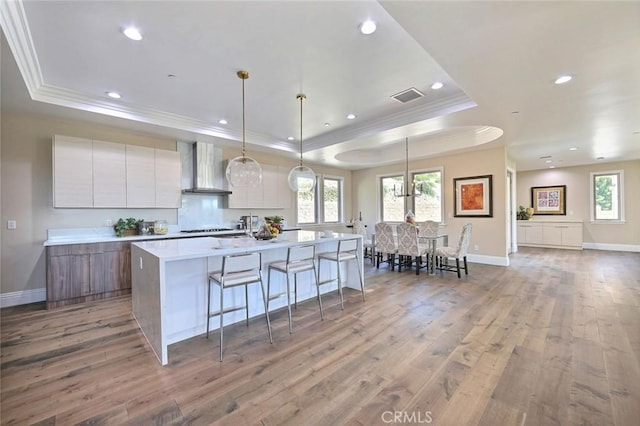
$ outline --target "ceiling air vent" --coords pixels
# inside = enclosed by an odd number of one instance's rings
[[[408,102],[424,96],[425,95],[413,87],[393,95],[391,97],[396,100],[402,103],[406,103]]]

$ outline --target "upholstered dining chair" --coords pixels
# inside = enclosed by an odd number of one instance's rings
[[[373,255],[373,246],[372,239],[368,236],[366,228],[364,224],[361,220],[356,220],[354,223],[354,229],[356,234],[362,235],[363,240],[362,244],[363,250],[363,258],[370,258],[372,263],[375,262]]]
[[[419,243],[418,236],[418,230],[415,225],[407,223],[401,223],[397,225],[396,230],[398,242],[398,255],[400,258],[398,264],[398,271],[400,272],[403,265],[407,265],[410,269],[414,263],[415,264],[417,276],[421,268],[428,267],[428,260],[423,263],[423,257],[426,257],[428,246]]]
[[[419,230],[419,234],[421,235],[428,236],[433,236],[437,235],[439,229],[439,225],[437,222],[430,220],[426,220],[428,221],[418,222],[417,225]]]
[[[441,247],[437,248],[435,253],[437,261],[436,269],[447,271],[457,272],[458,278],[461,278],[460,265],[460,259],[462,259],[464,263],[464,267],[465,275],[468,275],[467,255],[467,251],[471,236],[472,228],[472,224],[467,222],[463,227],[460,237],[456,246],[455,247],[451,246]],[[454,266],[448,264],[448,259],[454,258],[457,264]]]
[[[379,268],[380,264],[386,262],[394,271],[395,262],[395,258],[398,250],[393,233],[393,230],[390,224],[383,222],[375,223],[375,233],[376,241],[375,245],[376,259],[376,267]]]

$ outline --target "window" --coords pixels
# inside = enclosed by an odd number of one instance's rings
[[[334,178],[323,178],[323,222],[326,223],[336,223],[341,221],[342,213],[341,180]]]
[[[404,190],[404,175],[385,176],[380,178],[381,198],[381,221],[386,222],[404,222],[406,210],[410,210],[414,213],[416,221],[432,220],[441,223],[443,219],[442,196],[442,170],[432,170],[428,171],[411,173],[410,178],[413,182],[413,193],[417,196],[403,197]]]
[[[624,221],[624,174],[622,170],[598,172],[591,172],[590,195],[591,221],[611,222],[616,221],[620,222]]]
[[[313,224],[320,223],[320,218],[322,218],[322,223],[340,223],[343,219],[343,179],[334,177],[324,177],[316,179],[316,184],[313,190],[309,190],[310,184],[306,189],[302,187],[297,195],[297,224]]]

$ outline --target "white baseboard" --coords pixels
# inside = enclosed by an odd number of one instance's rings
[[[636,252],[640,252],[640,245],[624,244],[619,244],[597,243],[591,243],[583,242],[583,248],[586,249],[602,250],[615,251]]]
[[[480,255],[476,255],[467,253],[467,258],[469,262],[499,266],[509,266],[509,257],[503,257]]]
[[[44,301],[46,300],[46,291],[45,287],[40,289],[36,289],[13,292],[0,294],[0,308],[32,303]]]

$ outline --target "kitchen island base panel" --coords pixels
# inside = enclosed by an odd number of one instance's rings
[[[133,289],[132,294],[133,313],[145,336],[163,366],[168,363],[167,345],[206,333],[207,311],[207,286],[209,273],[221,269],[222,256],[233,250],[209,250],[206,256],[187,258],[165,259],[144,248],[144,244],[131,244],[131,256]],[[297,243],[294,241],[275,244],[264,243],[253,248],[262,251],[263,265],[263,278],[266,279],[267,267],[270,262],[285,260],[288,246]],[[300,273],[298,281],[298,301],[318,297],[315,282],[310,273]],[[249,318],[265,314],[262,295],[258,286],[249,286]],[[235,306],[244,304],[244,288],[226,289],[225,298],[225,306]],[[347,279],[342,285],[359,290],[358,271],[353,267],[346,266],[340,274]],[[245,320],[244,311],[235,311],[225,315],[225,326]],[[286,288],[286,277],[281,274],[274,274],[271,285],[275,292]],[[336,240],[317,241],[318,251],[328,251],[338,244]],[[286,307],[286,297],[270,301],[269,310],[273,311]],[[321,294],[337,291],[337,283],[321,287]],[[335,275],[335,268],[323,272],[320,279],[325,280]],[[219,306],[219,293],[212,292],[211,306]],[[210,326],[211,331],[219,328],[219,320],[212,319]],[[189,253],[195,253],[193,249],[189,247]]]

